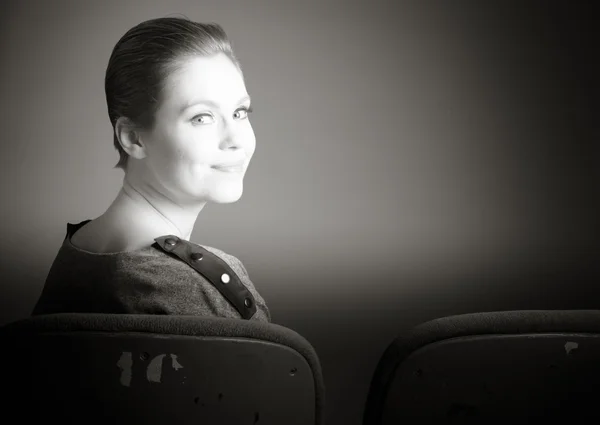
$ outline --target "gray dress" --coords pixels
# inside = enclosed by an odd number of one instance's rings
[[[71,243],[71,236],[91,219],[77,224],[68,223],[66,236],[49,272],[41,295],[32,314],[36,315],[69,312],[186,315],[234,318],[271,322],[271,316],[264,300],[256,290],[240,260],[218,249],[177,239],[179,250],[168,252],[176,237],[159,238],[150,246],[133,251],[113,253],[93,253],[78,248]],[[218,282],[216,277],[227,273],[226,279]]]

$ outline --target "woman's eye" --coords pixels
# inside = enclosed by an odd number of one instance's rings
[[[197,124],[210,124],[214,122],[214,117],[210,114],[200,114],[195,116],[192,121]],[[234,118],[239,120],[247,118],[249,113],[253,111],[251,107],[248,108],[244,107],[238,109],[234,113]]]
[[[251,108],[242,107],[235,111],[234,116],[234,118],[239,119],[245,119],[249,116],[247,115],[252,112],[252,108],[250,107]]]
[[[191,120],[194,122],[200,124],[209,124],[214,120],[212,116],[209,114],[201,114],[196,116]]]

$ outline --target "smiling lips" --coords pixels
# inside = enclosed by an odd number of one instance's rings
[[[235,164],[225,164],[212,166],[212,169],[213,168],[219,171],[230,173],[238,173],[243,171],[244,169],[244,164],[242,163],[239,163]]]

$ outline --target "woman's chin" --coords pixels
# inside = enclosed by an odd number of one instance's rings
[[[233,203],[237,202],[242,196],[243,190],[229,190],[227,191],[223,190],[216,193],[211,197],[211,201],[214,203],[224,204]]]

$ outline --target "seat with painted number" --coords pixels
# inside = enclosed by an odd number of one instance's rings
[[[549,423],[561,420],[569,424],[585,418],[585,423],[600,423],[600,410],[597,405],[600,394],[600,311],[595,310],[554,311],[509,311],[458,315],[429,321],[398,337],[383,354],[373,376],[363,419],[363,425],[383,425],[405,423],[416,424],[516,424]]]
[[[3,382],[3,418],[11,417],[12,412],[21,423],[134,424],[234,424],[313,425],[322,423],[324,387],[319,360],[311,344],[294,331],[275,324],[233,319],[191,316],[144,315],[117,315],[71,313],[31,317],[1,327]]]

